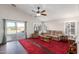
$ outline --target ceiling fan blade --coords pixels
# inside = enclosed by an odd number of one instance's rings
[[[46,10],[42,10],[44,11],[41,11],[41,13],[46,12]]]
[[[48,15],[46,14],[40,14],[46,16]]]
[[[14,7],[16,7],[16,5],[14,4],[10,4]]]

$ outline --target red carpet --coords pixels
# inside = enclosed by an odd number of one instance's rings
[[[27,51],[28,51],[29,54],[45,54],[47,53],[43,50],[45,49],[43,49],[40,47],[39,47],[32,43],[26,40],[22,39],[23,40],[19,40],[19,41],[25,49]]]
[[[52,40],[50,42],[46,42],[41,40],[43,38],[39,37],[34,39],[30,38],[28,39],[40,45],[41,46],[45,47],[43,48],[39,47],[32,43],[28,41],[23,39],[24,40],[19,40],[19,41],[23,46],[26,50],[27,51],[29,52],[27,53],[36,54],[44,54],[48,53],[44,51],[45,49],[44,48],[48,49],[48,50],[52,52],[50,53],[61,54],[66,54],[69,48],[69,44],[66,42],[64,42]]]
[[[58,54],[66,54],[69,48],[69,44],[66,42],[64,42],[52,40],[49,42],[47,42],[40,40],[41,38],[39,36],[39,39],[33,39],[29,39],[41,45],[49,50],[53,53]]]

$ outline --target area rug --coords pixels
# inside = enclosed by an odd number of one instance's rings
[[[19,40],[19,41],[25,49],[27,51],[28,51],[29,54],[46,54],[48,53],[43,50],[45,49],[43,49],[40,47],[39,47],[32,43],[24,39],[23,39]]]
[[[56,54],[67,54],[69,48],[69,44],[66,42],[64,42],[52,40],[49,42],[42,41],[39,37],[38,39],[29,39],[33,41],[33,42],[37,42],[36,43],[41,45],[46,48],[52,52]]]

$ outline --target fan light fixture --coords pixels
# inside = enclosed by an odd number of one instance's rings
[[[41,14],[39,13],[37,13],[36,16],[41,16]]]
[[[37,10],[38,11],[32,10],[35,14],[36,12],[36,16],[42,16],[40,15],[47,16],[47,14],[43,13],[47,11],[45,10],[40,11],[40,7],[38,5]]]

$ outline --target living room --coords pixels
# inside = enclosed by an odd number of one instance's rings
[[[71,54],[69,53],[75,54],[79,53],[78,47],[79,31],[78,32],[79,28],[78,26],[79,24],[78,18],[79,19],[78,15],[79,11],[79,5],[77,4],[1,4],[0,7],[0,29],[1,27],[0,32],[1,30],[0,35],[0,40],[1,48],[0,53],[3,54],[17,54],[15,53],[21,54],[26,51],[26,54],[28,51],[28,54]],[[16,46],[18,44],[19,48],[16,49],[16,47],[12,48],[14,47],[11,47],[9,43],[13,42],[14,42],[17,41],[20,43],[11,43],[14,45],[12,46]],[[7,48],[9,48],[6,53],[6,51],[5,47],[5,45],[6,45],[9,47],[6,47]],[[59,41],[61,41],[68,41],[65,43]],[[76,51],[70,51],[74,49]],[[29,45],[30,48],[28,48],[28,46],[26,46]],[[27,41],[27,44],[26,43],[25,41]],[[34,46],[36,48],[33,48]],[[32,52],[31,49],[29,49],[32,48]],[[35,40],[38,39],[40,40]],[[13,22],[13,26],[12,24]],[[45,44],[44,42],[45,40]],[[4,45],[2,45],[3,43]],[[33,47],[31,47],[32,45]],[[37,49],[36,47],[37,45]],[[51,50],[50,48],[51,46]],[[19,53],[18,51],[19,49]],[[49,42],[50,41],[52,42]],[[54,43],[56,44],[53,44]],[[41,47],[38,47],[39,46]],[[61,49],[62,48],[64,49]],[[16,51],[13,51],[14,50]],[[37,51],[34,51],[35,50]],[[44,50],[46,51],[43,51]]]

